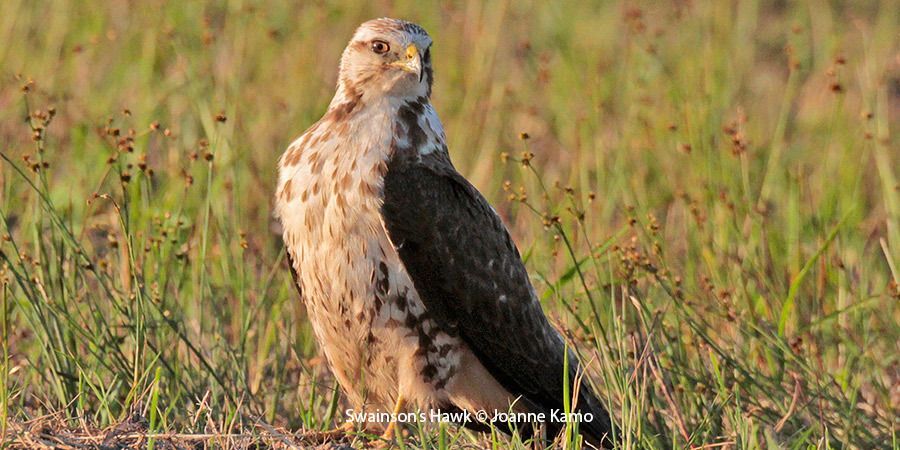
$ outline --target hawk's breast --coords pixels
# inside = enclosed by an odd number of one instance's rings
[[[388,159],[402,127],[394,121],[396,114],[386,118],[375,110],[362,109],[345,122],[320,121],[290,146],[281,159],[276,211],[283,224],[283,235],[315,335],[337,378],[355,404],[390,408],[400,389],[422,406],[443,400],[439,392],[455,373],[459,360],[459,340],[440,329],[429,317],[384,227],[380,212],[382,187]],[[439,144],[436,135],[408,137],[443,146],[443,136],[441,131]],[[383,127],[372,126],[379,123],[392,125]]]

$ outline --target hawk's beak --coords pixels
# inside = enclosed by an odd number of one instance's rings
[[[416,75],[421,83],[424,75],[422,64],[422,58],[418,48],[415,44],[411,44],[406,48],[405,55],[405,59],[392,63],[403,70]]]

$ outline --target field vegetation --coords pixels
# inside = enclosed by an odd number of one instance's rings
[[[373,17],[394,16],[416,21],[432,33],[437,80],[433,96],[456,166],[490,199],[509,225],[548,313],[578,348],[594,384],[613,412],[625,448],[704,448],[715,449],[900,448],[900,179],[900,4],[896,0],[836,1],[524,1],[462,2],[200,1],[2,0],[0,12],[0,448],[131,446],[162,448],[292,447],[316,444],[314,431],[332,428],[343,420],[343,401],[317,347],[285,262],[279,226],[271,217],[276,163],[282,149],[322,115],[334,91],[338,57],[357,24]],[[408,448],[526,447],[519,437],[474,433],[444,425],[410,426],[400,444]],[[369,438],[363,432],[346,435],[341,442],[359,447]],[[578,446],[571,432],[554,445]]]

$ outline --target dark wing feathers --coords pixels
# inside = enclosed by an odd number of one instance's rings
[[[562,408],[564,341],[548,322],[535,295],[519,253],[499,217],[480,193],[453,168],[445,154],[435,153],[420,158],[403,151],[390,160],[384,182],[384,201],[382,212],[387,230],[422,300],[432,317],[446,330],[458,333],[494,377],[508,390],[547,411]],[[593,413],[595,422],[582,424],[582,429],[598,441],[610,431],[608,415],[587,386],[582,386],[579,402],[580,411]],[[570,362],[574,374],[578,362],[571,355]]]

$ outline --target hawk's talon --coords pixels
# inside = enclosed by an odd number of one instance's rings
[[[382,441],[385,441],[389,443],[393,443],[396,427],[397,429],[397,424],[396,420],[400,413],[404,410],[407,403],[406,399],[401,395],[399,395],[394,408],[392,415],[392,421],[388,425],[381,437]]]

